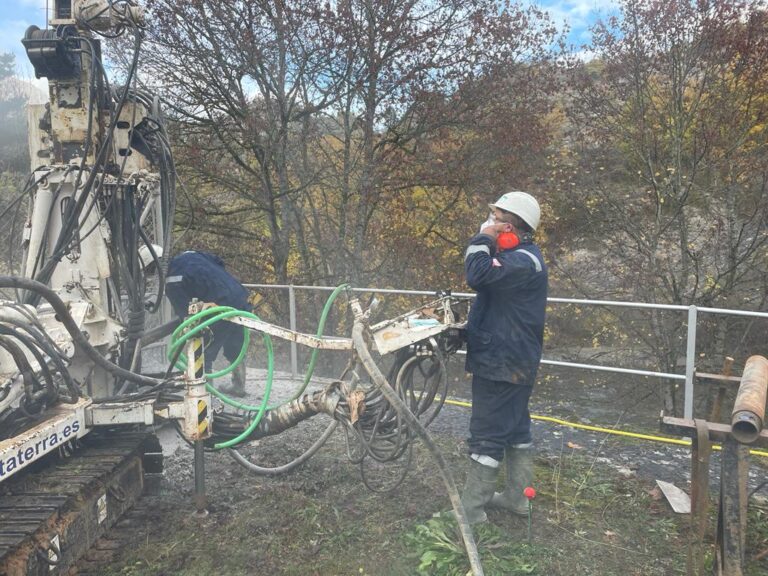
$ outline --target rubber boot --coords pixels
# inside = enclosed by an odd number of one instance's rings
[[[245,396],[245,381],[246,369],[245,362],[241,362],[231,373],[231,383],[228,385],[222,385],[219,389],[221,392],[229,396],[241,397]]]
[[[528,501],[524,494],[524,489],[532,484],[533,478],[533,455],[531,443],[509,447],[505,450],[506,472],[506,487],[503,492],[494,494],[489,505],[509,510],[516,515],[528,515]]]
[[[487,516],[484,507],[490,501],[493,496],[496,483],[496,479],[499,471],[498,467],[487,466],[473,459],[472,458],[461,498],[469,524],[473,524],[482,523],[487,521]]]

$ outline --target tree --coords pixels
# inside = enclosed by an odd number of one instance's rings
[[[315,207],[330,203],[334,210],[314,226],[328,237],[322,253],[334,254],[333,271],[360,284],[382,281],[403,282],[403,262],[420,260],[426,264],[409,276],[409,285],[435,286],[435,279],[458,281],[462,246],[477,224],[477,191],[483,190],[486,203],[501,185],[510,186],[510,175],[520,176],[521,150],[537,150],[547,138],[526,138],[533,131],[541,129],[551,103],[554,30],[541,12],[507,5],[501,12],[497,3],[476,1],[430,2],[355,2],[342,4],[340,37],[357,50],[357,64],[348,71],[350,89],[328,110],[334,114],[324,121],[335,128],[322,150],[332,169],[322,184],[324,202],[315,202]],[[453,275],[446,278],[440,258],[449,256]]]
[[[0,54],[0,171],[27,172],[29,165],[28,149],[26,145],[27,137],[26,112],[27,91],[22,83],[15,75],[15,55],[10,52]]]
[[[483,127],[508,125],[522,118],[532,118],[519,126],[541,128],[551,86],[542,81],[554,32],[541,13],[482,0],[402,1],[375,2],[354,0],[322,6],[310,1],[273,2],[155,0],[149,5],[152,23],[143,61],[144,79],[152,78],[175,108],[179,164],[193,191],[195,226],[222,239],[252,240],[245,250],[227,240],[219,245],[265,281],[338,283],[346,280],[360,285],[402,272],[402,255],[395,256],[390,247],[429,236],[439,244],[441,220],[450,219],[456,206],[475,207],[477,187],[461,163],[461,155],[487,158],[473,162],[477,174],[493,163],[499,182],[504,156],[490,150],[503,144],[509,150],[537,149],[512,133],[487,137]],[[437,157],[456,163],[457,173],[443,172],[430,163]]]
[[[302,190],[293,175],[293,141],[304,117],[324,107],[336,88],[333,79],[324,75],[335,49],[329,26],[323,24],[330,14],[314,2],[250,2],[231,0],[220,2],[157,0],[149,4],[152,25],[142,64],[152,77],[161,80],[164,96],[175,105],[177,150],[182,169],[197,192],[194,211],[206,217],[195,222],[206,231],[216,230],[220,236],[245,242],[255,237],[256,241],[245,250],[231,242],[224,245],[223,255],[238,256],[262,271],[262,279],[284,283],[288,281],[288,259],[297,225],[292,205]]]
[[[27,97],[23,85],[15,75],[15,55],[9,52],[0,54],[0,211],[7,211],[0,240],[3,247],[0,259],[2,268],[6,273],[15,271],[12,264],[18,264],[19,257],[17,247],[20,243],[21,227],[15,224],[18,220],[13,214],[17,215],[23,207],[19,197],[24,187],[24,175],[29,169],[29,157],[27,144],[27,126],[25,108]]]
[[[570,147],[555,163],[561,210],[578,226],[577,235],[595,255],[598,265],[586,272],[562,267],[582,294],[602,294],[651,302],[727,307],[764,307],[766,295],[766,231],[768,159],[765,120],[768,114],[768,44],[765,39],[767,17],[756,1],[664,2],[653,0],[623,0],[621,17],[597,25],[592,46],[598,61],[583,67],[569,99]],[[663,370],[673,370],[683,349],[685,325],[677,316],[655,313],[644,336]],[[713,338],[702,334],[702,347],[725,346],[728,329]],[[665,410],[675,412],[675,397],[671,386],[665,393]]]

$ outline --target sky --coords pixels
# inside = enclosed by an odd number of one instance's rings
[[[45,20],[46,0],[0,0],[0,52],[13,52],[16,56],[17,69],[20,76],[27,78],[34,78],[34,72],[26,56],[21,40],[27,28],[33,24],[45,29]],[[53,0],[48,0],[52,4]]]
[[[45,29],[46,5],[53,5],[53,0],[0,0],[0,52],[12,51],[16,56],[18,75],[28,79],[34,79],[34,73],[20,41],[28,27],[33,24]],[[588,28],[599,18],[605,18],[616,11],[616,3],[612,0],[522,0],[535,4],[549,12],[554,23],[559,26],[566,24],[570,27],[569,42],[577,48],[583,44],[589,42],[590,37]]]

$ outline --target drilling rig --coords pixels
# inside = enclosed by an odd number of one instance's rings
[[[459,312],[466,302],[443,292],[433,301],[396,318],[370,325],[373,307],[363,308],[352,289],[345,289],[353,322],[351,338],[304,334],[265,322],[252,314],[193,301],[188,318],[174,334],[167,372],[149,375],[142,368],[143,348],[171,322],[163,293],[168,257],[171,252],[177,174],[159,98],[136,87],[140,50],[145,31],[143,10],[132,0],[53,0],[52,15],[44,30],[32,25],[21,39],[38,78],[48,78],[49,98],[46,105],[28,107],[31,172],[19,201],[26,200],[20,261],[10,263],[17,274],[0,276],[0,388],[0,574],[23,576],[66,573],[142,494],[145,472],[161,468],[162,451],[148,428],[169,421],[194,448],[195,506],[199,512],[205,509],[204,451],[229,448],[268,435],[275,435],[316,414],[325,413],[360,443],[360,457],[386,461],[402,457],[416,437],[424,441],[437,457],[477,575],[482,571],[452,478],[425,430],[447,398],[446,357],[461,347]],[[305,393],[306,385],[284,404],[246,407],[217,392],[203,372],[206,320],[239,323],[247,333],[257,333],[267,342],[275,336],[313,349],[349,350],[350,362],[338,380]],[[123,84],[111,84],[102,59],[102,41],[117,37],[129,47]],[[396,356],[391,370],[384,377],[368,349]],[[264,470],[233,450],[235,459],[254,473],[273,474],[275,470]],[[309,459],[331,431],[330,427],[299,462]],[[149,253],[152,266],[141,256]]]

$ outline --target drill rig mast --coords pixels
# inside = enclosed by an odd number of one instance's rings
[[[50,286],[66,302],[88,302],[89,308],[84,323],[89,326],[90,344],[106,352],[124,369],[137,368],[138,339],[145,325],[145,310],[158,311],[162,296],[164,261],[158,261],[160,273],[159,293],[153,302],[145,302],[146,283],[138,251],[141,246],[161,245],[169,254],[175,199],[175,172],[158,99],[133,88],[143,31],[143,12],[130,2],[116,3],[109,0],[55,0],[53,18],[45,31],[30,26],[22,40],[38,77],[47,76],[51,95],[38,124],[43,128],[42,137],[29,142],[36,190],[24,236],[24,258],[22,275]],[[133,34],[133,54],[123,87],[110,86],[101,58],[100,34],[117,35],[126,32]],[[110,394],[115,383],[109,374],[96,374],[91,383],[96,396]],[[24,303],[37,304],[40,297],[33,292],[25,293]]]
[[[143,13],[131,0],[54,0],[52,17],[46,30],[31,25],[22,40],[37,77],[49,79],[49,102],[43,106],[29,106],[31,174],[27,184],[29,202],[23,230],[21,262],[13,264],[20,276],[0,278],[0,287],[15,290],[16,301],[0,301],[0,442],[45,419],[46,410],[58,403],[81,406],[84,398],[103,399],[119,396],[137,382],[149,383],[151,379],[140,376],[141,338],[148,323],[162,321],[163,256],[154,253],[153,245],[163,246],[163,254],[170,253],[172,222],[175,204],[175,171],[158,99],[134,88],[139,49],[143,35]],[[133,37],[133,53],[123,86],[110,85],[101,57],[101,37]],[[146,245],[155,259],[157,277],[147,278],[138,253]],[[30,462],[49,450],[40,443],[33,458],[15,458],[16,467],[5,466],[5,476],[21,468],[19,459]],[[82,419],[77,426],[78,437],[87,431]],[[64,424],[72,430],[73,420]]]

